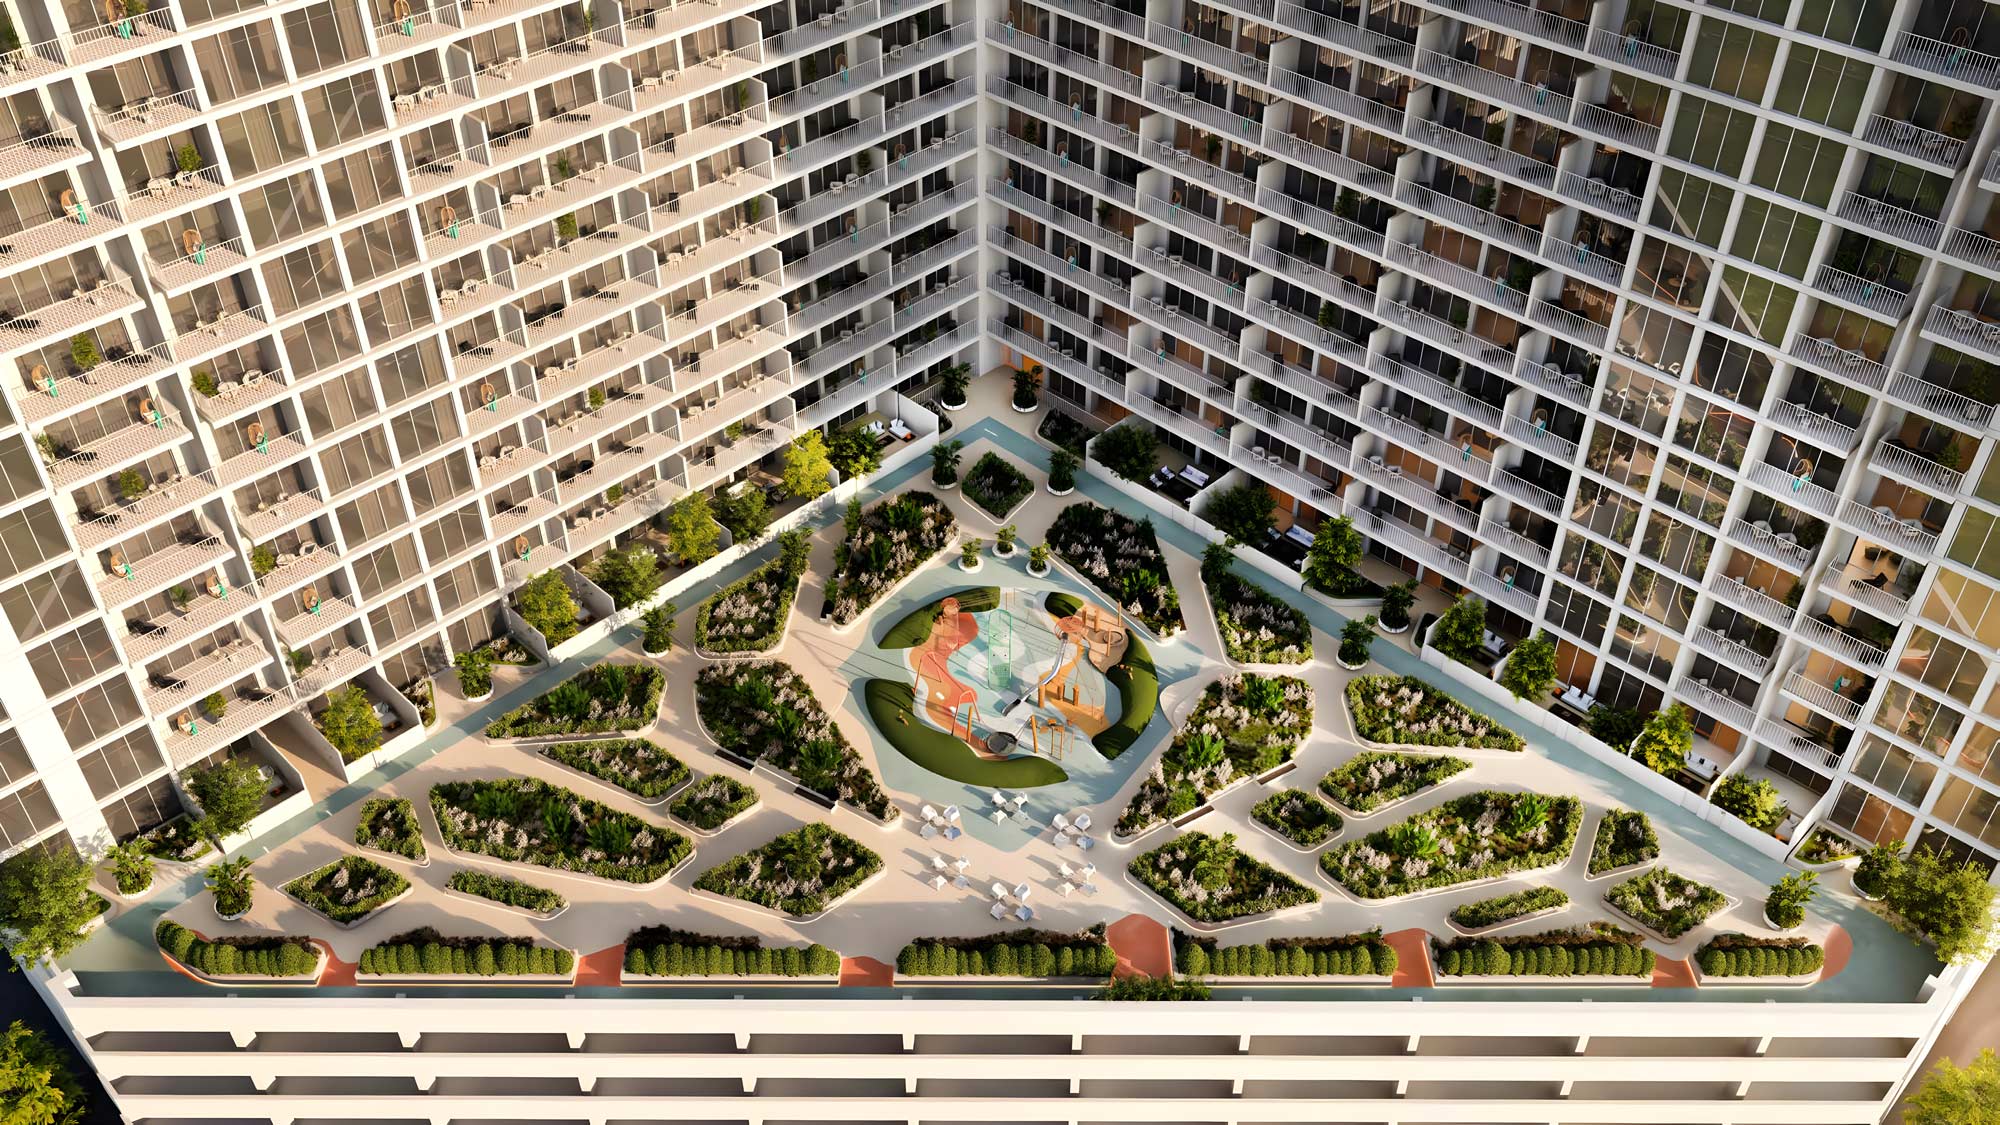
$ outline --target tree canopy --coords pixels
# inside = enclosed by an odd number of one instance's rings
[[[1467,663],[1482,648],[1486,626],[1486,604],[1482,599],[1469,595],[1461,595],[1431,627],[1427,643],[1445,655]]]
[[[83,927],[97,915],[97,904],[89,890],[92,874],[90,866],[69,847],[54,850],[32,847],[0,864],[0,928],[14,933],[8,952],[31,965],[62,958],[83,942]]]
[[[1540,631],[1515,647],[1508,656],[1499,681],[1518,699],[1539,700],[1549,691],[1556,678],[1556,643],[1547,631]]]
[[[81,1121],[86,1107],[86,1092],[70,1068],[64,1051],[50,1043],[44,1035],[15,1020],[0,1039],[0,1125],[69,1125]]]
[[[202,807],[202,829],[212,840],[221,841],[242,832],[261,810],[263,796],[268,785],[255,763],[245,758],[230,758],[190,771],[185,778],[186,789]]]
[[[832,465],[826,440],[818,430],[808,430],[798,435],[784,450],[781,476],[785,487],[790,494],[806,500],[822,495],[831,488],[830,477]]]

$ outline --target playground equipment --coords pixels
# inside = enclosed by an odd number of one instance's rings
[[[1036,754],[1056,760],[1063,760],[1079,732],[1075,726],[1063,718],[1030,712],[1026,726],[1029,736],[1030,749]]]
[[[939,618],[934,624],[929,637],[916,653],[917,675],[926,688],[925,705],[932,720],[952,735],[963,738],[977,749],[978,743],[973,734],[973,725],[978,717],[976,690],[952,676],[947,665],[951,654],[971,641],[978,634],[978,625],[970,613],[961,613],[957,597],[945,597],[941,603]]]
[[[1102,725],[1106,717],[1101,673],[1108,671],[1122,655],[1128,639],[1122,618],[1094,603],[1086,602],[1074,614],[1056,619],[1055,628],[1060,644],[1054,665],[1033,690],[1036,706],[1056,709],[1072,722],[1082,720]],[[1086,661],[1101,675],[1077,676],[1079,661]]]

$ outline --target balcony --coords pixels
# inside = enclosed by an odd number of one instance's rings
[[[1914,591],[1914,583],[1904,584],[1884,574],[1849,566],[1828,571],[1821,576],[1821,587],[1890,621],[1898,620],[1908,613],[1910,598]]]
[[[1524,504],[1552,518],[1561,516],[1562,497],[1515,473],[1511,468],[1502,468],[1491,476],[1490,484],[1498,492]]]
[[[1927,556],[1935,554],[1939,536],[1914,519],[1900,518],[1886,505],[1871,509],[1858,501],[1848,500],[1841,506],[1840,517],[1844,522],[1871,537],[1905,552]]]
[[[1783,690],[1795,698],[1839,721],[1851,726],[1859,719],[1862,703],[1843,694],[1833,685],[1822,682],[1801,670],[1793,672],[1783,683]]]
[[[1803,477],[1787,472],[1778,466],[1759,461],[1751,466],[1748,476],[1750,480],[1783,501],[1827,517],[1835,516],[1841,500],[1837,494]]]
[[[1752,614],[1776,628],[1786,628],[1794,615],[1793,608],[1755,587],[1732,575],[1724,575],[1708,586],[1708,590],[1720,600],[1736,608]]]
[[[1100,141],[1120,148],[1135,156],[1140,152],[1140,138],[1138,133],[1092,115],[1060,105],[1049,98],[1000,76],[989,77],[988,90],[994,95],[1061,128],[1086,134]]]
[[[1478,528],[1479,516],[1475,507],[1459,500],[1419,478],[1406,474],[1401,465],[1386,464],[1380,456],[1370,456],[1353,463],[1357,477],[1371,487],[1389,495],[1435,519],[1445,521],[1470,535]]]
[[[1913,483],[1927,491],[1944,494],[1945,498],[1956,493],[1963,484],[1964,478],[1962,473],[1946,466],[1921,453],[1898,444],[1886,437],[1879,440],[1871,458],[1871,467],[1882,473]]]
[[[164,740],[171,759],[177,768],[184,768],[200,761],[217,750],[263,727],[293,709],[289,695],[262,689],[251,689],[257,694],[255,698],[240,697],[231,702],[224,719],[210,721],[205,719],[194,724],[196,730],[175,729]]]
[[[133,500],[92,518],[81,518],[74,531],[79,547],[89,551],[136,532],[188,507],[212,497],[217,489],[217,481],[212,469],[191,476],[172,478],[153,486]]]
[[[235,556],[234,550],[214,535],[190,532],[183,535],[180,541],[140,558],[119,560],[115,551],[113,568],[96,580],[99,596],[107,608],[121,608],[190,578]]]
[[[1690,635],[1697,647],[1712,657],[1726,662],[1738,669],[1760,676],[1769,666],[1771,658],[1742,642],[1728,636],[1710,626],[1703,626],[1694,630]]]
[[[1965,142],[1942,133],[1923,128],[1907,121],[1897,120],[1878,113],[1871,115],[1862,136],[1863,141],[1891,150],[1901,156],[1927,163],[1936,170],[1948,173],[1956,168],[1963,153]]]
[[[1982,355],[1996,362],[2000,362],[2000,319],[1992,319],[1967,310],[1950,308],[1940,303],[1933,307],[1925,319],[1924,330],[1959,347]],[[1990,420],[1992,408],[1989,404],[1986,408]]]
[[[1640,35],[1616,33],[1604,27],[1590,31],[1588,47],[1591,54],[1620,66],[1641,71],[1654,77],[1671,79],[1676,76],[1681,52],[1647,42]],[[1537,17],[1553,18],[1544,13],[1536,12]]]
[[[1131,184],[1113,180],[1078,163],[1061,158],[1049,150],[1034,146],[997,128],[988,130],[990,144],[1006,153],[1011,157],[1044,172],[1075,183],[1095,194],[1117,201],[1129,209],[1136,204],[1136,192]]]
[[[0,186],[8,186],[37,176],[51,169],[72,163],[79,163],[89,155],[75,126],[68,124],[58,115],[52,115],[53,124],[37,135],[31,129],[22,140],[0,147]]]
[[[1936,250],[1944,228],[1936,219],[1909,211],[1896,205],[1849,190],[1843,194],[1835,212],[1843,219],[1881,234],[1927,250]]]
[[[1571,172],[1562,172],[1558,180],[1557,189],[1560,194],[1594,209],[1606,212],[1628,223],[1635,223],[1639,220],[1641,202],[1640,197],[1624,190],[1599,177],[1589,177]]]
[[[1880,671],[1886,665],[1886,653],[1875,645],[1847,632],[1825,615],[1803,615],[1796,622],[1797,634],[1852,666],[1871,671]]]
[[[1464,553],[1446,542],[1434,538],[1392,516],[1374,511],[1350,498],[1344,506],[1345,512],[1362,532],[1370,538],[1393,548],[1423,566],[1461,584],[1469,581],[1469,565]]]
[[[1777,719],[1768,718],[1760,721],[1756,728],[1756,735],[1762,741],[1792,758],[1812,768],[1829,773],[1839,771],[1842,756],[1821,736]]]
[[[1132,297],[1129,287],[1120,285],[1089,270],[1079,271],[1063,260],[996,226],[989,231],[989,240],[1004,251],[1044,272],[1091,293],[1111,307],[1122,309],[1128,307]]]
[[[90,283],[90,287],[73,286],[69,297],[20,315],[8,315],[0,324],[0,348],[20,350],[74,335],[83,329],[141,309],[147,303],[135,293],[127,278],[115,267],[110,267],[112,272]]]
[[[359,613],[354,604],[340,597],[331,595],[318,596],[311,611],[305,607],[307,601],[303,594],[290,605],[272,607],[280,640],[289,648],[302,649],[312,640],[354,619]]]
[[[1910,298],[1910,293],[1895,288],[1883,282],[1861,277],[1829,265],[1824,265],[1814,274],[1812,284],[1815,289],[1848,304],[1891,320],[1899,319]]]
[[[1800,573],[1809,565],[1814,551],[1801,545],[1796,534],[1789,531],[1775,532],[1767,519],[1751,521],[1734,517],[1727,526],[1724,532],[1733,543],[1750,549],[1751,553]]]
[[[1799,335],[1789,347],[1788,354],[1793,358],[1869,390],[1884,390],[1891,376],[1889,369],[1860,350],[1842,347],[1832,339]]]
[[[160,617],[135,619],[127,622],[128,634],[122,641],[126,659],[133,664],[141,664],[212,633],[219,627],[256,609],[258,594],[254,591],[232,591],[232,597],[218,598],[204,594]]]
[[[1538,602],[1537,596],[1513,585],[1510,581],[1485,571],[1473,570],[1471,574],[1472,586],[1490,601],[1511,612],[1530,621],[1535,621]]]
[[[1424,50],[1419,54],[1418,69],[1424,74],[1441,79],[1471,92],[1480,100],[1502,102],[1518,109],[1560,121],[1568,121],[1574,100],[1543,85],[1533,85],[1481,67],[1474,63],[1432,50]]]
[[[1491,278],[1457,263],[1430,253],[1416,245],[1397,243],[1394,256],[1413,271],[1476,300],[1501,307],[1517,317],[1526,312],[1528,302],[1526,294],[1508,286],[1503,278]]]
[[[147,11],[140,15],[84,28],[65,37],[71,62],[78,67],[100,64],[124,55],[156,50],[177,33],[169,7],[161,6]]]
[[[75,206],[81,210],[0,237],[0,268],[11,272],[32,262],[65,253],[113,231],[124,223],[123,211],[115,201],[79,202]]]
[[[1143,88],[1143,81],[1140,76],[1080,52],[1074,51],[1042,38],[1027,34],[1001,21],[989,19],[985,22],[988,40],[1010,51],[1015,51],[1082,76],[1099,86],[1113,89],[1132,99],[1138,98]]]
[[[24,419],[31,423],[60,416],[92,404],[102,402],[150,382],[171,367],[173,358],[165,345],[156,345],[143,351],[108,360],[86,372],[58,378],[49,375],[44,368],[31,369],[29,381],[34,384],[33,393],[18,394],[15,400]]]
[[[177,416],[160,408],[155,422],[138,421],[103,435],[58,459],[47,470],[52,485],[60,489],[72,487],[91,479],[108,477],[127,467],[177,443],[189,435]]]
[[[1986,234],[1961,227],[1954,227],[1947,237],[1944,249],[1948,255],[1976,264],[1988,270],[2000,270],[2000,241]]]
[[[1552,362],[1536,362],[1520,357],[1513,366],[1513,374],[1522,383],[1535,387],[1579,409],[1589,409],[1594,393],[1593,387],[1581,379],[1562,370],[1560,366]]]
[[[314,517],[328,512],[324,496],[317,487],[294,494],[280,494],[279,498],[270,501],[258,500],[251,511],[238,511],[238,525],[253,542],[265,541]]]
[[[164,96],[145,95],[134,103],[113,110],[93,109],[98,133],[115,147],[132,143],[182,129],[201,115],[201,109],[194,90],[179,90]]]
[[[1459,161],[1469,161],[1499,175],[1523,182],[1543,192],[1554,190],[1559,174],[1557,168],[1530,155],[1516,152],[1438,121],[1413,118],[1402,129],[1407,138],[1440,150]]]
[[[1755,711],[1743,702],[1717,691],[1704,679],[1682,679],[1678,687],[1697,709],[1726,722],[1742,731],[1749,731],[1756,726]]]
[[[2000,85],[2000,57],[1906,31],[1889,55],[1895,60],[1936,75],[1966,83],[1983,92],[1989,92]]]
[[[272,659],[271,654],[260,645],[248,639],[239,639],[200,658],[177,666],[170,672],[150,673],[144,694],[149,708],[155,715],[168,714],[179,708],[188,707],[207,696],[268,665]]]
[[[1370,253],[1378,253],[1383,243],[1383,236],[1359,224],[1337,216],[1333,212],[1296,198],[1275,187],[1259,188],[1254,200],[1261,210],[1289,219],[1297,225],[1307,228],[1332,241]]]

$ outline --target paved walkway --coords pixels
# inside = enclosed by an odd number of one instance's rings
[[[1429,988],[1435,985],[1435,974],[1428,955],[1429,933],[1421,928],[1413,928],[1386,933],[1383,941],[1397,952],[1397,969],[1391,978],[1392,986],[1399,988]]]
[[[615,987],[621,984],[627,946],[620,944],[582,955],[577,966],[576,984],[581,987]]]
[[[894,965],[870,957],[855,956],[842,958],[839,980],[840,987],[892,987],[894,983]]]
[[[1117,956],[1114,976],[1119,978],[1137,975],[1162,978],[1172,975],[1172,953],[1170,932],[1167,927],[1151,917],[1138,914],[1130,914],[1107,926],[1107,938]]]

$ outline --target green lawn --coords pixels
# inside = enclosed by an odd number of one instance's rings
[[[950,596],[958,599],[961,610],[967,612],[988,612],[998,607],[1000,593],[997,586],[984,586],[959,589],[908,613],[894,623],[886,630],[878,644],[882,649],[897,649],[914,647],[926,641],[933,625],[940,614],[943,597]]]
[[[865,708],[878,729],[898,752],[918,765],[945,778],[976,786],[1016,789],[1048,785],[1067,780],[1067,772],[1052,761],[1032,755],[996,761],[981,758],[962,740],[913,715],[914,696],[912,687],[906,683],[872,678],[863,685]]]
[[[1123,708],[1118,720],[1093,739],[1094,747],[1107,759],[1113,759],[1132,747],[1157,711],[1159,699],[1159,686],[1156,669],[1149,651],[1139,636],[1128,631],[1128,644],[1123,659],[1107,673],[1107,678],[1119,691]],[[1058,617],[1074,615],[1081,607],[1081,599],[1068,593],[1052,592],[1045,599],[1045,610]]]

